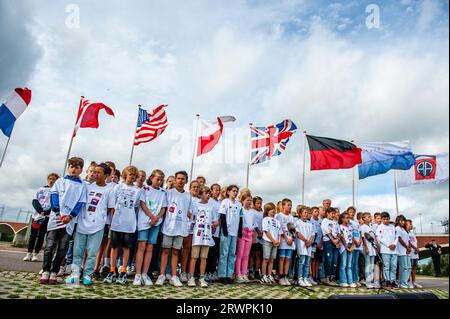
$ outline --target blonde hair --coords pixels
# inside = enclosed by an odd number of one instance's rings
[[[240,190],[237,200],[238,198],[238,201],[242,202],[243,200],[242,198],[245,196],[250,196],[251,198],[251,192],[249,188],[243,188]]]
[[[125,180],[127,178],[128,174],[132,174],[136,176],[137,178],[138,172],[138,168],[134,166],[131,165],[124,168],[122,172],[122,178]]]
[[[276,207],[274,203],[270,202],[264,205],[264,215],[262,216],[267,217],[269,212],[269,211],[274,210],[276,210]]]

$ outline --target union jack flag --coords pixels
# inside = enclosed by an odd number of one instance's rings
[[[166,113],[164,109],[167,105],[160,105],[151,112],[151,113],[146,110],[139,108],[138,122],[137,125],[134,144],[136,146],[142,143],[150,142],[162,134],[168,125]]]
[[[250,164],[252,165],[261,163],[271,159],[274,156],[279,156],[284,151],[291,136],[296,132],[297,126],[290,120],[285,120],[275,125],[270,125],[266,127],[258,127],[250,126],[251,136],[251,157]]]

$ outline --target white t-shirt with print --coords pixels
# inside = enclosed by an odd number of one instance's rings
[[[162,233],[168,236],[180,236],[185,237],[189,235],[188,231],[191,224],[190,218],[188,218],[188,211],[193,212],[193,207],[192,198],[189,192],[180,192],[175,188],[167,190],[167,202],[168,206],[167,211],[165,215],[165,219],[162,228]]]
[[[256,221],[256,213],[257,213],[254,209],[250,208],[249,210],[242,208],[243,214],[243,228],[246,228],[250,230],[254,230],[257,226]]]
[[[281,225],[279,221],[272,217],[267,216],[263,218],[262,224],[263,238],[264,241],[272,242],[268,237],[265,232],[267,231],[270,233],[274,240],[278,240],[279,236],[282,234]]]
[[[325,242],[330,241],[330,239],[327,234],[331,233],[331,234],[336,240],[338,232],[337,233],[336,224],[334,220],[331,220],[327,218],[326,218],[322,220],[321,227],[322,232],[323,236],[323,241]]]
[[[380,253],[383,254],[396,254],[396,249],[393,250],[389,249],[390,244],[391,245],[395,245],[396,247],[398,239],[397,240],[396,231],[395,227],[391,224],[387,225],[381,224],[377,227],[376,234],[377,240],[379,244],[380,248]]]
[[[216,200],[212,198],[210,198],[209,201],[209,203],[211,203],[215,205],[216,207],[215,211],[217,215],[215,218],[215,220],[218,220],[220,216],[219,215],[220,201]],[[214,232],[213,233],[213,237],[219,238],[220,236],[220,224],[219,222]]]
[[[256,226],[261,233],[262,231],[262,222],[264,217],[262,211],[256,211],[255,209],[255,220]],[[256,243],[258,243],[262,244],[263,240],[264,241],[262,237],[261,240],[258,236],[257,232],[255,235],[256,237]]]
[[[38,201],[44,211],[47,211],[51,209],[51,202],[50,200],[51,188],[47,186],[43,186],[45,187],[40,187],[37,191],[35,197]],[[33,210],[32,218],[35,219],[39,214],[37,211]]]
[[[287,224],[290,223],[295,227],[295,223],[294,218],[291,214],[286,215],[282,213],[278,213],[275,217],[280,223],[282,231],[283,234],[288,238],[295,239],[289,231],[288,232]],[[295,240],[293,241],[291,245],[288,245],[285,238],[282,236],[281,242],[279,248],[280,249],[288,249],[295,250]]]
[[[114,214],[111,225],[111,230],[113,231],[127,233],[134,233],[137,228],[137,212],[140,205],[140,201],[144,201],[144,195],[143,190],[134,185],[126,185],[125,183],[121,183],[115,186],[114,190],[116,202]]]
[[[397,226],[396,227],[396,235],[402,239],[404,243],[408,246],[409,244],[409,237],[408,233],[403,227]],[[407,256],[407,249],[402,245],[401,244],[399,239],[397,242],[396,252],[398,256]]]
[[[356,244],[360,239],[361,237],[361,231],[359,222],[356,220],[350,220],[350,221],[349,225],[352,230],[355,241],[354,250],[362,251],[364,248],[362,241],[361,240],[361,244],[358,248]]]
[[[298,219],[296,223],[296,231],[304,236],[306,240],[308,240],[313,236],[315,235],[315,231],[313,223],[299,219]],[[302,240],[297,237],[296,238],[297,255],[310,256],[312,255],[312,246],[308,247],[306,247],[306,243]]]
[[[216,204],[210,201],[205,204],[198,202],[194,204],[192,219],[193,219],[194,223],[192,242],[193,247],[194,246],[200,245],[205,246],[214,246],[215,243],[212,237],[212,224],[218,220],[218,209]]]
[[[241,204],[237,200],[232,201],[226,197],[221,203],[219,210],[219,214],[224,214],[226,217],[228,236],[237,236],[239,227],[241,210],[242,208]]]
[[[113,188],[106,186],[99,186],[95,183],[87,184],[87,202],[84,206],[81,212],[77,217],[78,226],[76,231],[86,235],[93,234],[104,229],[108,214],[108,209],[115,207],[115,194]]]
[[[409,241],[414,247],[418,248],[418,242],[415,234],[411,231],[408,233],[409,237]],[[416,254],[414,248],[412,248],[411,246],[411,251],[409,255],[411,259],[419,259],[419,256],[417,252]]]
[[[339,228],[340,229],[340,233],[344,238],[346,242],[348,248],[351,246],[353,238],[353,230],[351,226],[346,226],[342,224]],[[343,241],[340,238],[339,252],[341,253],[345,251],[347,249],[346,248]]]
[[[111,181],[112,182],[107,182],[107,187],[111,188],[113,192],[115,187],[115,186],[119,184],[116,183]],[[112,214],[108,214],[107,216],[106,225],[111,225],[112,219]]]
[[[366,239],[365,240],[365,236],[366,232],[368,234],[375,240],[376,236],[375,237],[375,233],[373,230],[369,225],[363,224],[360,229],[361,229],[362,236],[364,239],[368,248],[369,254],[367,255],[372,256],[376,256],[376,251],[373,245]]]
[[[144,201],[147,207],[154,216],[158,215],[162,208],[167,208],[167,200],[166,191],[162,188],[154,189],[156,188],[150,187],[152,186],[143,188]],[[151,221],[150,217],[146,215],[142,208],[139,208],[138,218],[138,222],[137,226],[139,231],[144,230],[151,228]],[[163,220],[163,217],[159,217],[158,221],[154,227],[155,227],[161,224]]]

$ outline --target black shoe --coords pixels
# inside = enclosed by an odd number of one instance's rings
[[[218,279],[218,282],[224,285],[225,285],[229,282],[227,282],[227,278],[222,277]]]
[[[94,280],[99,280],[101,277],[100,271],[98,269],[94,271],[93,276]]]
[[[233,279],[228,277],[225,279],[227,280],[227,284],[232,284],[233,283]]]
[[[106,278],[108,275],[110,271],[110,267],[106,266],[104,266],[101,272],[101,277]]]

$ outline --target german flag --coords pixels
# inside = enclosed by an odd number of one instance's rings
[[[362,150],[355,145],[349,142],[331,138],[306,135],[307,140],[309,145],[311,162],[311,170],[340,169],[346,169],[351,168],[362,162],[361,154]]]

